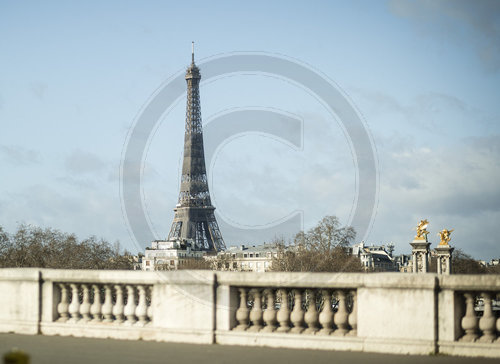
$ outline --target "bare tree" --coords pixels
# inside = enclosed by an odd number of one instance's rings
[[[469,255],[464,252],[460,249],[456,249],[453,253],[452,258],[452,263],[451,268],[453,274],[482,274],[487,273],[487,269],[478,261],[473,258]]]
[[[341,226],[339,219],[334,216],[326,216],[317,225],[306,232],[301,231],[295,237],[291,246],[286,246],[283,239],[278,239],[273,242],[278,246],[278,257],[273,259],[271,270],[276,271],[342,272],[362,272],[363,268],[360,261],[357,257],[351,255],[348,248],[356,236],[353,228],[349,226]]]
[[[120,253],[115,244],[115,249],[106,241],[92,236],[79,242],[75,235],[61,232],[55,229],[48,228],[44,229],[24,224],[19,226],[15,234],[9,236],[0,226],[0,267],[31,267],[77,269],[133,269],[133,259],[129,252]]]

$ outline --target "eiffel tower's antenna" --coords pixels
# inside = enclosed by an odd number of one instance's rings
[[[192,41],[192,62],[194,65],[194,41]]]

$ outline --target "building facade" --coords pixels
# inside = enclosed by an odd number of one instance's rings
[[[357,256],[360,260],[365,270],[395,271],[399,270],[396,267],[395,262],[392,256],[393,246],[392,244],[375,246],[376,245],[367,245],[363,242],[353,245],[351,249],[352,255]]]
[[[215,269],[225,271],[240,271],[263,272],[269,271],[272,266],[273,259],[278,257],[278,247],[274,244],[265,243],[257,246],[249,246],[241,245],[238,247],[229,247],[226,251],[218,253]]]
[[[143,256],[141,269],[145,271],[162,270],[173,270],[177,269],[188,262],[188,260],[199,260],[204,259],[207,253],[205,251],[195,250],[191,249],[191,244],[187,242],[155,240],[151,244],[151,248],[146,248],[144,258]]]

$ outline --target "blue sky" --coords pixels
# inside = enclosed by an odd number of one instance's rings
[[[396,243],[396,252],[408,252],[417,222],[422,218],[429,218],[432,244],[439,242],[436,233],[443,228],[454,228],[452,243],[478,258],[500,257],[496,228],[500,219],[500,102],[500,7],[498,1],[365,1],[249,2],[183,2],[145,1],[29,2],[1,1],[0,8],[0,164],[3,171],[0,186],[0,225],[12,232],[20,222],[56,228],[84,236],[95,235],[119,242],[133,253],[149,244],[133,240],[122,211],[120,192],[120,168],[124,144],[138,114],[158,87],[170,77],[183,71],[190,61],[191,40],[196,42],[196,57],[203,73],[203,61],[215,55],[236,52],[261,52],[292,57],[329,77],[346,93],[363,116],[377,152],[379,178],[377,211],[367,243]],[[337,214],[343,222],[348,222],[355,193],[356,170],[349,145],[339,123],[312,96],[296,85],[264,75],[240,74],[201,84],[202,114],[207,123],[226,109],[251,107],[274,108],[296,115],[304,121],[304,145],[300,153],[268,136],[251,133],[229,140],[218,151],[216,162],[211,168],[213,201],[219,212],[239,226],[266,226],[296,210],[302,211],[306,230],[326,214]],[[143,195],[152,228],[159,238],[167,235],[177,197],[185,103],[184,97],[160,120],[144,160]],[[261,243],[254,230],[250,230],[226,244]]]

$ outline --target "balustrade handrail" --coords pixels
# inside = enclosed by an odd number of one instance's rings
[[[158,283],[195,284],[205,283],[213,285],[215,281],[220,285],[240,285],[263,287],[271,285],[277,287],[313,287],[317,288],[328,287],[348,288],[357,287],[420,288],[430,288],[437,287],[441,289],[460,291],[467,290],[479,291],[484,290],[494,290],[500,288],[500,275],[491,274],[487,275],[439,275],[431,273],[423,274],[403,273],[331,273],[271,272],[262,273],[244,272],[218,272],[193,270],[145,272],[141,271],[106,270],[76,270],[37,268],[0,268],[0,279],[4,281],[35,280],[82,283],[88,282],[117,283],[142,283],[153,284]]]
[[[218,285],[241,286],[264,287],[272,286],[274,287],[295,288],[359,288],[363,287],[378,288],[427,288],[432,289],[436,287],[438,283],[436,274],[404,274],[395,272],[367,274],[368,273],[327,273],[305,272],[268,272],[264,273],[242,272],[215,272]]]
[[[470,290],[474,291],[491,290],[500,290],[500,274],[476,275],[464,274],[456,275],[446,275],[438,276],[439,282],[439,287],[442,289],[446,289],[456,291]]]
[[[40,281],[41,270],[38,268],[0,268],[0,280],[5,281]]]
[[[135,271],[113,270],[70,270],[48,269],[40,269],[42,281],[51,282],[84,283],[133,284],[147,284],[170,283],[179,285],[204,284],[212,285],[215,280],[213,272],[207,271],[157,271],[151,272]]]

